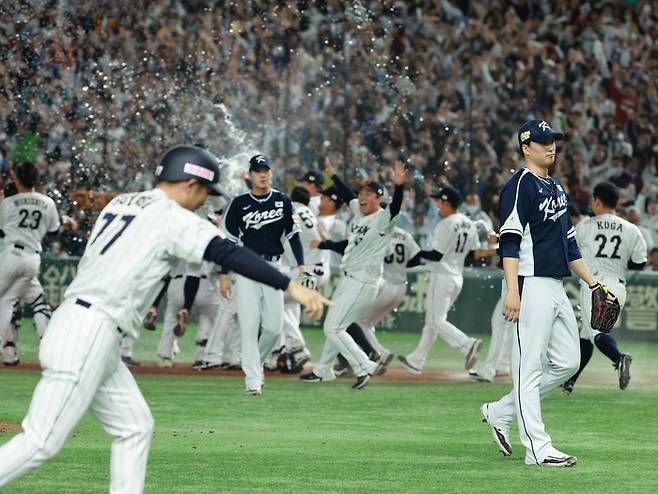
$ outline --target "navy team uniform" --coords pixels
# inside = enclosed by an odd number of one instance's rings
[[[228,206],[223,219],[223,229],[227,238],[236,243],[240,243],[252,250],[276,267],[280,268],[280,258],[284,251],[283,242],[284,235],[288,238],[297,263],[304,265],[303,250],[299,236],[299,231],[294,219],[292,204],[286,195],[276,190],[271,190],[267,195],[261,196],[245,193],[234,198]],[[241,332],[242,356],[242,368],[245,374],[246,391],[250,394],[259,394],[263,384],[263,370],[262,363],[269,354],[276,343],[282,330],[284,299],[283,292],[238,275],[236,279],[235,295],[238,320]]]
[[[519,287],[521,302],[519,319],[516,325],[512,353],[513,390],[497,402],[482,405],[481,411],[486,422],[491,426],[495,439],[504,455],[511,455],[508,437],[510,424],[517,417],[521,442],[526,447],[525,463],[531,465],[548,465],[562,463],[565,455],[554,448],[542,422],[540,400],[574,373],[579,363],[579,338],[577,322],[570,302],[563,287],[562,278],[571,274],[569,263],[582,258],[575,239],[576,234],[567,211],[567,197],[559,181],[549,176],[540,177],[527,168],[521,168],[501,190],[500,199],[501,222],[500,239],[502,257],[519,258]],[[558,140],[561,134],[554,134]],[[547,124],[548,132],[553,132]]]

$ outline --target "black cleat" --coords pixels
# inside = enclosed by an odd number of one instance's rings
[[[359,390],[365,387],[371,378],[371,374],[367,374],[363,376],[358,376],[356,382],[352,385],[352,389]]]
[[[629,354],[622,354],[615,366],[618,373],[619,384],[619,388],[622,390],[626,389],[629,383],[631,378],[630,373],[630,367],[632,360],[632,356]]]
[[[149,311],[145,317],[143,324],[143,326],[146,330],[153,331],[157,328],[156,327],[157,313],[151,310],[149,310]]]
[[[179,310],[176,317],[177,322],[173,330],[174,336],[181,337],[185,334],[187,326],[189,322],[190,314],[187,309],[183,308],[183,309]]]
[[[570,395],[573,391],[575,385],[574,381],[569,380],[562,384],[560,387],[562,391],[565,395]]]
[[[322,382],[322,378],[318,376],[312,372],[305,374],[299,376],[300,381],[304,382],[305,383],[317,383]]]
[[[133,359],[132,356],[122,356],[121,359],[127,366],[132,367],[140,367],[141,364]]]
[[[575,465],[577,461],[577,457],[566,455],[564,456],[550,456],[544,459],[540,465],[542,466],[557,467],[571,467]]]

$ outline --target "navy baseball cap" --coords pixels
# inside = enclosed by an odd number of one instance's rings
[[[322,191],[322,195],[323,195],[327,197],[336,203],[336,207],[338,208],[342,205],[342,201],[340,197],[336,188],[332,186],[327,188]]]
[[[266,168],[272,169],[272,163],[270,158],[265,155],[259,154],[252,157],[249,162],[249,171],[256,171],[263,167],[268,167]]]
[[[320,173],[316,171],[309,171],[297,179],[300,182],[304,182],[306,181],[315,184],[321,191],[323,186],[324,180],[324,176]]]
[[[379,183],[375,181],[371,180],[364,182],[363,187],[368,189],[376,193],[378,196],[383,197],[384,195],[384,187]]]
[[[537,142],[542,144],[546,144],[552,141],[563,140],[564,138],[564,134],[559,132],[555,132],[547,122],[543,120],[529,120],[522,125],[518,132],[518,140],[520,148],[524,144],[528,144],[532,141]]]
[[[462,202],[462,196],[460,192],[455,188],[451,186],[444,186],[435,188],[430,195],[432,198],[445,200],[451,204],[456,210]]]

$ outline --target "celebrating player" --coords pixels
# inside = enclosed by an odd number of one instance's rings
[[[614,293],[623,309],[626,297],[625,281],[626,269],[641,270],[647,262],[647,246],[639,228],[614,214],[619,198],[619,191],[615,185],[609,182],[602,182],[595,186],[591,202],[592,211],[595,216],[583,221],[576,226],[576,239],[584,259],[591,268],[594,275]],[[623,390],[629,385],[631,356],[620,352],[612,334],[591,329],[591,296],[587,287],[581,280],[580,299],[581,320],[580,343],[581,354],[579,371],[561,386],[565,392],[570,395],[579,376],[591,358],[594,345],[611,360],[618,374],[619,388]]]
[[[143,492],[147,460],[153,428],[153,419],[147,404],[129,370],[120,359],[119,342],[123,334],[137,335],[137,329],[173,266],[180,258],[199,263],[204,259],[281,290],[286,290],[312,314],[319,316],[328,301],[319,294],[292,281],[251,251],[219,238],[217,228],[193,213],[211,193],[216,194],[219,171],[217,159],[204,149],[192,146],[178,146],[165,153],[156,170],[157,187],[151,191],[118,195],[105,207],[93,229],[75,278],[65,293],[64,301],[54,313],[40,347],[40,362],[43,373],[34,393],[28,413],[22,424],[23,431],[0,448],[0,487],[25,474],[57,454],[87,410],[92,412],[112,437],[110,492]],[[36,220],[31,213],[26,216],[26,221]]]
[[[430,351],[439,335],[451,346],[457,349],[465,355],[465,367],[468,371],[475,365],[483,341],[468,336],[447,320],[448,311],[459,295],[463,284],[463,271],[465,258],[474,250],[474,257],[485,257],[495,255],[495,249],[478,249],[479,241],[477,229],[474,223],[457,210],[462,200],[461,194],[453,187],[447,186],[436,190],[432,194],[432,198],[436,199],[439,212],[442,219],[435,228],[432,243],[432,250],[420,251],[410,263],[424,259],[431,261],[429,265],[431,272],[426,304],[426,316],[421,338],[415,351],[408,355],[398,357],[402,365],[413,374],[420,374]]]
[[[512,353],[513,390],[497,402],[482,405],[481,413],[491,429],[494,440],[503,455],[511,455],[512,449],[509,440],[509,428],[515,416],[518,420],[521,441],[526,448],[525,463],[529,465],[556,466],[573,466],[577,458],[555,449],[542,421],[540,400],[574,373],[578,365],[578,330],[575,316],[561,279],[570,275],[572,270],[593,290],[600,288],[582,258],[576,242],[576,232],[567,213],[567,197],[559,181],[549,175],[549,168],[556,162],[556,140],[564,139],[564,135],[556,132],[544,120],[532,120],[525,123],[518,132],[518,142],[525,161],[525,167],[520,168],[502,189],[500,194],[501,214],[500,244],[507,292],[504,303],[505,318],[516,322],[515,344]]]
[[[256,155],[249,160],[249,175],[252,185],[251,191],[235,197],[228,206],[224,215],[222,229],[229,241],[240,242],[254,251],[279,270],[281,257],[284,251],[282,236],[287,237],[296,260],[299,274],[305,273],[303,248],[299,235],[299,230],[294,220],[292,204],[286,195],[271,188],[272,162],[266,155]],[[283,292],[241,276],[237,276],[235,293],[237,314],[242,337],[242,368],[245,374],[246,395],[261,395],[264,380],[263,363],[269,355],[281,334],[283,319],[284,297]],[[227,276],[222,276],[222,293],[227,294],[229,290]]]
[[[371,361],[346,331],[350,324],[360,319],[366,310],[373,305],[381,282],[384,258],[402,202],[406,169],[403,163],[397,161],[392,170],[392,179],[395,185],[393,200],[385,210],[380,207],[384,191],[383,186],[373,181],[367,182],[356,197],[353,192],[333,171],[331,163],[327,161],[325,167],[332,175],[333,180],[341,195],[349,204],[355,216],[350,224],[348,239],[341,242],[343,254],[341,268],[345,272],[345,276],[331,298],[337,305],[329,310],[325,319],[323,329],[326,338],[321,357],[312,372],[299,376],[303,382],[312,383],[332,380],[336,378],[333,368],[334,359],[340,352],[347,360],[358,378],[352,389],[362,389],[383,365],[382,360],[378,363]]]

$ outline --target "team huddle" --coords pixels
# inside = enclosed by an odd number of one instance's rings
[[[571,394],[596,345],[614,363],[622,390],[629,384],[631,356],[620,351],[612,335],[591,319],[591,305],[611,301],[624,307],[626,269],[640,269],[647,260],[647,247],[637,227],[613,214],[620,194],[610,182],[596,185],[591,206],[595,217],[573,224],[562,183],[547,173],[557,157],[556,142],[564,138],[545,121],[531,120],[522,126],[517,136],[524,163],[500,192],[501,232],[484,231],[459,210],[463,198],[458,190],[447,185],[432,192],[440,217],[427,249],[421,249],[410,234],[397,226],[408,171],[401,161],[390,169],[392,192],[376,181],[365,182],[357,193],[338,176],[329,160],[324,165],[333,185],[324,190],[319,174],[311,172],[304,177],[306,184],[287,195],[272,188],[272,161],[261,154],[250,159],[247,191],[221,204],[218,159],[198,146],[177,146],[163,155],[155,171],[156,187],[150,191],[118,195],[102,208],[75,276],[59,308],[51,315],[38,280],[41,243],[47,233],[76,226],[67,217],[60,217],[52,200],[34,191],[38,175],[34,164],[21,164],[11,173],[17,190],[0,202],[0,225],[5,249],[0,254],[0,332],[4,365],[17,365],[16,329],[21,301],[31,305],[41,342],[39,358],[43,372],[20,433],[0,448],[0,488],[56,455],[88,409],[113,437],[110,488],[111,492],[142,492],[154,419],[127,365],[136,365],[130,350],[141,326],[151,330],[163,298],[167,298],[163,329],[157,351],[162,366],[173,366],[178,338],[185,334],[193,306],[199,310],[194,369],[242,368],[247,396],[260,396],[264,391],[266,368],[300,373],[301,383],[320,384],[347,373],[354,374],[353,390],[363,389],[393,361],[394,353],[379,342],[374,328],[405,299],[406,270],[425,263],[430,274],[424,325],[416,350],[397,359],[408,372],[420,374],[438,337],[464,355],[464,368],[476,381],[489,382],[502,373],[512,375],[512,390],[498,401],[481,405],[480,413],[502,455],[512,455],[509,427],[516,418],[527,465],[573,466],[577,458],[556,449],[542,422],[541,399],[555,387]],[[492,315],[492,340],[486,360],[476,368],[483,342],[464,333],[448,320],[448,312],[461,292],[465,259],[500,255],[504,276],[500,299]],[[324,345],[313,366],[300,326],[301,311],[318,318],[328,306],[323,325]],[[581,330],[561,281],[573,271],[581,280]],[[332,256],[340,257],[341,280],[328,301],[315,290],[328,282]],[[347,204],[352,216],[339,239],[340,221],[335,212]]]

